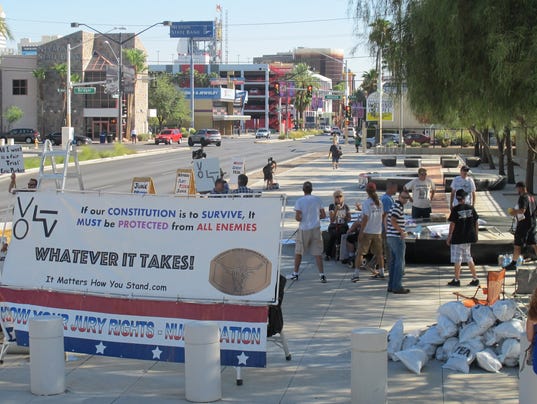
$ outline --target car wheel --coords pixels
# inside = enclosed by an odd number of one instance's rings
[[[159,145],[159,141],[157,140],[155,140],[155,145]]]
[[[216,142],[216,146],[219,147],[221,146],[221,142]]]
[[[188,140],[188,144],[189,146],[193,146],[194,144],[193,139],[189,137]]]
[[[76,144],[77,146],[81,146],[82,145],[82,141],[80,140],[76,140]]]
[[[203,138],[202,137],[200,144],[201,142],[201,146],[203,147],[207,146],[207,141]]]
[[[372,146],[373,145],[369,142],[367,142],[366,145],[367,148],[371,148]]]
[[[166,145],[170,145],[171,144],[171,140],[167,140],[165,143]]]
[[[179,138],[177,142],[179,145],[182,143],[182,138]]]
[[[27,144],[31,144],[33,141],[34,140],[30,137],[26,137],[25,140],[25,141]]]

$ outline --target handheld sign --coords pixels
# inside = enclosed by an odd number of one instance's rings
[[[194,195],[196,192],[195,186],[194,173],[192,169],[178,169],[177,172],[174,191],[174,194],[179,195]]]
[[[220,176],[220,166],[218,158],[207,158],[193,161],[194,170],[194,174],[196,179],[196,192],[206,192],[211,191],[214,187],[215,182]]]
[[[20,173],[24,172],[24,165],[23,154],[21,145],[9,145],[7,146],[0,146],[0,174],[13,173]]]
[[[151,177],[134,177],[132,181],[131,193],[136,194],[156,194],[153,181]]]
[[[230,177],[230,184],[238,184],[238,176],[239,174],[243,174],[245,171],[245,163],[244,158],[240,157],[236,157],[231,160],[229,175]]]

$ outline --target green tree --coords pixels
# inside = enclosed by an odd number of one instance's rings
[[[312,90],[319,89],[319,84],[314,79],[308,67],[305,63],[300,63],[295,65],[291,73],[287,75],[286,80],[294,82],[295,88],[295,96],[293,100],[294,106],[297,112],[297,116],[296,118],[301,128],[304,128],[304,123],[303,114],[307,107],[311,104],[312,98],[312,94],[308,94],[307,88],[311,85]]]
[[[44,87],[46,76],[47,70],[41,67],[40,68],[34,69],[32,73],[37,82],[38,86],[38,109],[40,118],[41,128],[41,133],[44,134],[44,100],[45,94]]]
[[[5,18],[0,18],[0,33],[5,37],[10,40],[12,40],[14,39],[12,34],[5,20]]]
[[[11,129],[12,124],[22,118],[24,114],[23,110],[20,107],[12,105],[6,109],[5,114],[4,114],[6,119],[8,123],[8,130]]]
[[[165,74],[160,74],[152,77],[153,82],[149,91],[149,108],[157,110],[157,115],[159,130],[165,126],[178,127],[182,127],[184,122],[190,121],[190,109],[185,99],[183,92],[173,85],[169,76]]]
[[[360,86],[361,90],[366,94],[366,96],[376,91],[377,91],[378,73],[376,69],[371,69],[368,71],[363,72],[362,76],[362,82]]]
[[[147,71],[147,66],[146,62],[147,58],[145,52],[142,50],[134,48],[129,49],[124,49],[123,52],[124,60],[126,60],[128,64],[134,68],[134,78],[135,86],[139,74]],[[126,133],[129,134],[131,130],[135,125],[135,93],[127,94],[127,109],[126,113],[127,117],[127,122]]]
[[[52,70],[60,77],[60,89],[67,89],[67,63],[57,63],[52,66]],[[67,99],[65,90],[61,93],[62,95],[62,115],[65,116],[66,112]],[[71,73],[71,82],[76,83],[80,81],[80,75]]]

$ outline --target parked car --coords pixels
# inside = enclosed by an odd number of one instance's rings
[[[326,125],[322,127],[323,133],[326,134],[330,135],[331,133],[331,127],[328,125]]]
[[[61,145],[62,141],[62,136],[61,132],[53,132],[55,133],[50,133],[45,136],[45,139],[51,141],[53,145]],[[74,143],[78,146],[83,145],[92,144],[92,139],[88,137],[82,135],[74,134]]]
[[[172,143],[172,142],[176,142],[181,145],[182,139],[182,134],[180,130],[181,129],[174,128],[172,129],[163,129],[155,138],[155,144],[158,145],[161,143],[168,144],[168,145]]]
[[[264,128],[261,128],[256,131],[255,138],[264,138],[269,139],[270,137],[270,132],[269,130]]]
[[[197,143],[198,143],[204,146],[211,144],[216,144],[216,146],[221,146],[221,135],[218,129],[200,129],[193,134],[189,136],[188,141],[188,146],[192,146]]]
[[[356,132],[354,127],[348,127],[347,130],[348,136],[349,138],[353,138],[353,140],[356,136]]]
[[[426,143],[430,143],[431,141],[430,137],[420,133],[411,133],[413,132],[409,133],[404,136],[404,140],[405,144],[410,145],[414,142],[420,143],[421,144]]]
[[[399,134],[397,133],[383,133],[383,137],[382,144],[385,145],[389,143],[399,144]]]
[[[333,135],[337,134],[339,136],[343,135],[342,134],[342,133],[339,127],[332,127],[331,130],[331,134]]]
[[[6,141],[9,139],[14,139],[15,142],[24,142],[28,144],[34,143],[36,139],[39,143],[41,140],[40,135],[38,131],[34,129],[26,128],[17,128],[9,130],[8,132],[2,134],[0,137]]]

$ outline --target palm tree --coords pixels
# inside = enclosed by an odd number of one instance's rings
[[[129,64],[134,68],[134,88],[138,78],[138,74],[147,71],[147,62],[146,64],[147,57],[145,53],[139,49],[134,48],[130,49],[123,49],[123,55]],[[131,129],[135,127],[135,92],[131,94],[127,94],[127,109],[126,113],[127,117],[127,121],[126,134],[130,134]]]
[[[12,40],[14,39],[12,34],[5,20],[5,18],[0,18],[0,34],[2,34],[7,39]]]
[[[307,107],[311,104],[312,98],[312,94],[308,94],[307,88],[311,86],[312,90],[318,89],[319,85],[313,78],[308,66],[304,63],[300,63],[295,66],[290,74],[286,78],[286,80],[293,81],[296,89],[295,96],[293,102],[298,115],[296,118],[302,128],[304,127],[303,113]]]
[[[368,71],[363,72],[362,77],[362,82],[360,86],[361,89],[368,95],[376,91],[377,90],[378,72],[376,69],[371,69]]]
[[[38,109],[40,112],[41,132],[44,136],[44,121],[43,117],[44,99],[44,87],[46,76],[46,69],[41,67],[33,70],[32,73],[36,79],[38,84]]]
[[[57,63],[52,66],[52,70],[53,70],[59,75],[60,79],[60,89],[66,89],[67,85],[66,79],[67,77],[67,63]],[[67,102],[67,95],[64,90],[62,93],[62,116],[65,116],[66,112]],[[75,73],[76,74],[71,74],[71,83],[76,83],[80,81],[80,75]],[[60,124],[63,125],[63,122]]]

